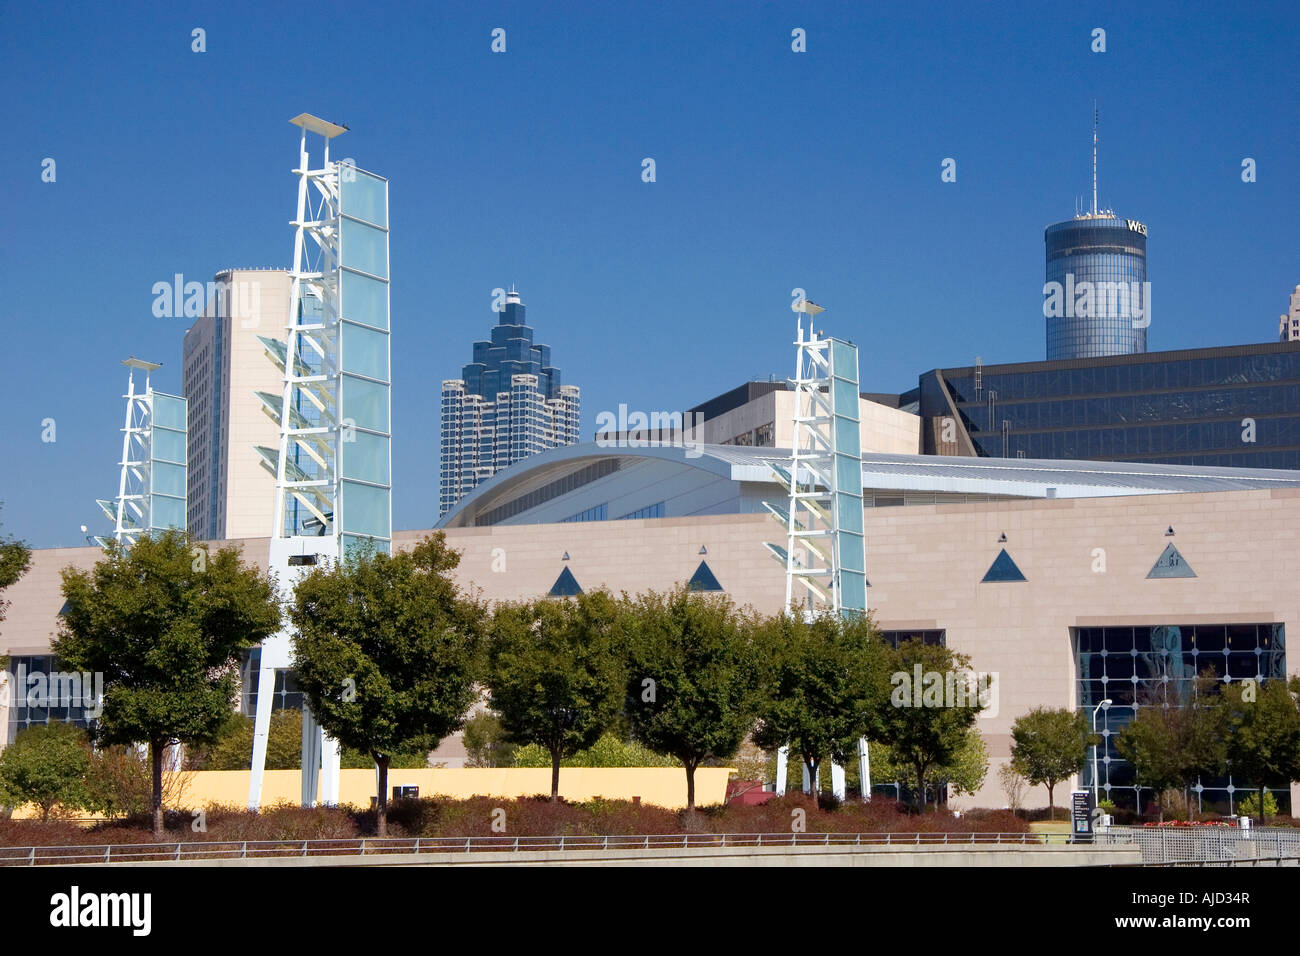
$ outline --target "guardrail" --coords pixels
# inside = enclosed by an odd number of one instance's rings
[[[524,836],[438,837],[334,840],[224,841],[29,847],[0,847],[0,866],[18,866],[190,861],[356,855],[446,853],[450,852],[601,851],[624,849],[702,849],[735,847],[824,846],[954,846],[1070,844],[1069,833],[929,833],[793,833]]]
[[[1254,859],[1277,858],[1284,860],[1300,858],[1300,829],[1277,827],[1240,829],[1233,827],[1112,827],[1098,830],[1095,841],[1100,845],[1135,845],[1141,848],[1144,865],[1182,864],[1197,865],[1231,862],[1243,862]]]

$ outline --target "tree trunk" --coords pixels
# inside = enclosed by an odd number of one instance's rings
[[[1054,781],[1047,783],[1049,794],[1049,821],[1054,822]]]
[[[1266,791],[1262,785],[1259,790],[1259,823],[1261,826],[1265,825],[1265,803],[1264,803]]]
[[[915,763],[914,768],[916,775],[918,791],[918,808],[923,812],[926,807],[926,798],[925,775],[926,765],[921,763]]]
[[[388,785],[388,771],[390,758],[386,755],[375,759],[378,771],[377,830],[377,836],[382,839],[387,837]]]
[[[155,740],[150,742],[150,749],[152,768],[152,795],[153,831],[155,835],[161,837],[164,833],[164,820],[162,804],[162,793],[163,785],[162,781],[163,755],[164,742]]]
[[[819,794],[819,761],[809,759],[805,758],[805,763],[808,774],[809,783],[807,793],[813,796],[815,802],[818,798]]]
[[[560,758],[560,750],[557,748],[551,750],[551,763],[552,774],[551,781],[551,802],[558,802],[559,794]]]
[[[695,785],[694,776],[696,764],[689,762],[684,762],[687,780],[687,811],[692,813],[695,809]]]

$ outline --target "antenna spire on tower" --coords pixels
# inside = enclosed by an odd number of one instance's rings
[[[1098,120],[1098,113],[1096,100],[1094,100],[1094,125],[1093,148],[1093,188],[1092,213],[1095,217],[1098,213],[1097,202],[1097,148],[1098,138],[1097,134]]]

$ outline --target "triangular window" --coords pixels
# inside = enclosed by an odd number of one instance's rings
[[[980,583],[1011,582],[1022,582],[1027,580],[1021,571],[1005,549],[1001,549]]]
[[[565,567],[562,571],[549,592],[550,597],[572,597],[584,593],[569,568]]]
[[[1173,544],[1169,543],[1149,572],[1146,578],[1193,578],[1198,577]]]
[[[705,561],[703,560],[688,583],[688,590],[693,591],[720,591],[724,590]]]

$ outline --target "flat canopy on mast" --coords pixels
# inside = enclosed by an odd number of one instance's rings
[[[120,362],[124,367],[143,369],[148,371],[152,371],[161,367],[161,363],[153,363],[138,359],[132,356],[127,359]]]
[[[348,126],[334,124],[308,113],[303,113],[290,120],[291,124],[296,125],[329,139],[348,131]]]

